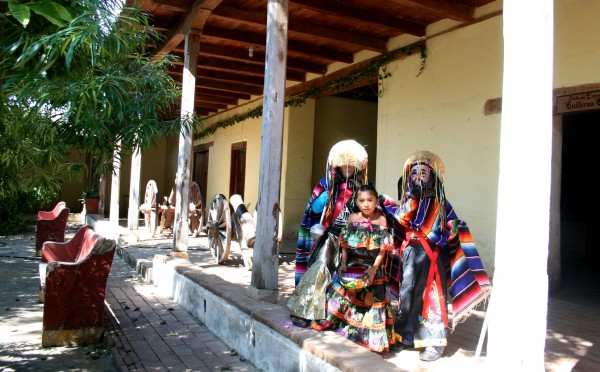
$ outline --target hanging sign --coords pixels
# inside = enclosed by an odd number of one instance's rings
[[[600,91],[595,91],[591,92],[579,93],[557,97],[557,114],[569,113],[581,111],[593,110],[600,109]]]

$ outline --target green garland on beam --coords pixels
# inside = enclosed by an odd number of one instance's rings
[[[421,63],[417,76],[420,76],[424,69],[427,56],[426,45],[425,40],[420,42],[392,50],[383,57],[374,60],[367,64],[362,68],[352,72],[340,78],[318,87],[313,87],[301,94],[293,97],[288,98],[285,102],[285,107],[299,107],[305,104],[308,99],[319,95],[329,90],[339,91],[352,86],[358,81],[365,80],[377,75],[379,88],[378,95],[380,98],[383,93],[383,80],[391,76],[387,70],[387,66],[391,61],[395,60],[399,53],[407,55],[412,55],[417,48],[420,53]],[[250,119],[262,117],[263,107],[264,106],[260,105],[242,114],[235,115],[227,119],[220,121],[209,127],[204,127],[203,122],[198,123],[203,129],[193,137],[195,139],[201,139],[213,134],[220,128],[225,128]]]

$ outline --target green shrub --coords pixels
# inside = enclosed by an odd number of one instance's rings
[[[0,198],[0,236],[20,234],[27,232],[28,228],[31,224],[35,224],[35,218],[32,219],[31,216],[36,216],[37,212],[41,210],[51,210],[57,204],[57,197],[56,193],[35,189],[29,193],[19,192],[12,197],[6,197]]]

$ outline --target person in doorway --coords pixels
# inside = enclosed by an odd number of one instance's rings
[[[428,151],[420,151],[413,154],[406,160],[399,184],[399,204],[395,203],[388,198],[383,202],[389,221],[395,231],[394,251],[389,262],[392,279],[399,282],[399,308],[395,324],[395,330],[401,342],[391,349],[400,350],[412,347],[423,349],[419,354],[422,361],[434,361],[441,357],[447,342],[447,330],[466,318],[474,308],[488,299],[491,292],[491,284],[465,222],[460,220],[445,195],[443,183],[444,164],[440,156]],[[447,305],[452,300],[452,325],[448,322]]]
[[[354,342],[375,352],[389,351],[389,345],[395,342],[394,331],[394,318],[390,303],[386,295],[388,279],[384,271],[384,259],[392,247],[392,238],[387,226],[387,222],[382,212],[377,209],[379,197],[373,185],[363,185],[357,190],[356,203],[360,211],[349,215],[347,221],[338,238],[342,251],[341,262],[327,293],[327,318],[323,321],[315,321],[311,323],[312,328],[319,331],[330,329]]]
[[[331,149],[328,156],[326,167],[326,176],[322,178],[314,188],[308,202],[300,226],[296,253],[295,282],[296,287],[288,303],[293,324],[300,327],[308,327],[312,319],[323,319],[325,315],[325,290],[330,281],[331,276],[328,268],[336,266],[330,261],[338,259],[336,254],[326,255],[327,251],[336,251],[337,242],[328,238],[332,232],[337,235],[338,231],[332,231],[331,226],[346,206],[352,200],[354,192],[362,185],[370,182],[367,177],[368,156],[364,147],[354,140],[344,140],[335,144]],[[306,276],[311,256],[313,261],[318,261],[319,265]],[[328,246],[324,249],[314,250],[319,237],[323,237],[321,243]]]

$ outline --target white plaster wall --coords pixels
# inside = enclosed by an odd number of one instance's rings
[[[427,40],[427,59],[424,71],[418,76],[421,60],[418,54],[390,64],[387,71],[393,75],[384,81],[384,95],[379,99],[376,185],[380,191],[397,198],[397,182],[402,170],[405,159],[416,150],[429,150],[441,156],[445,163],[445,192],[460,218],[467,222],[489,274],[493,274],[499,153],[500,115],[484,116],[483,110],[486,100],[502,96],[502,63],[503,57],[502,20],[499,16],[468,27]]]

